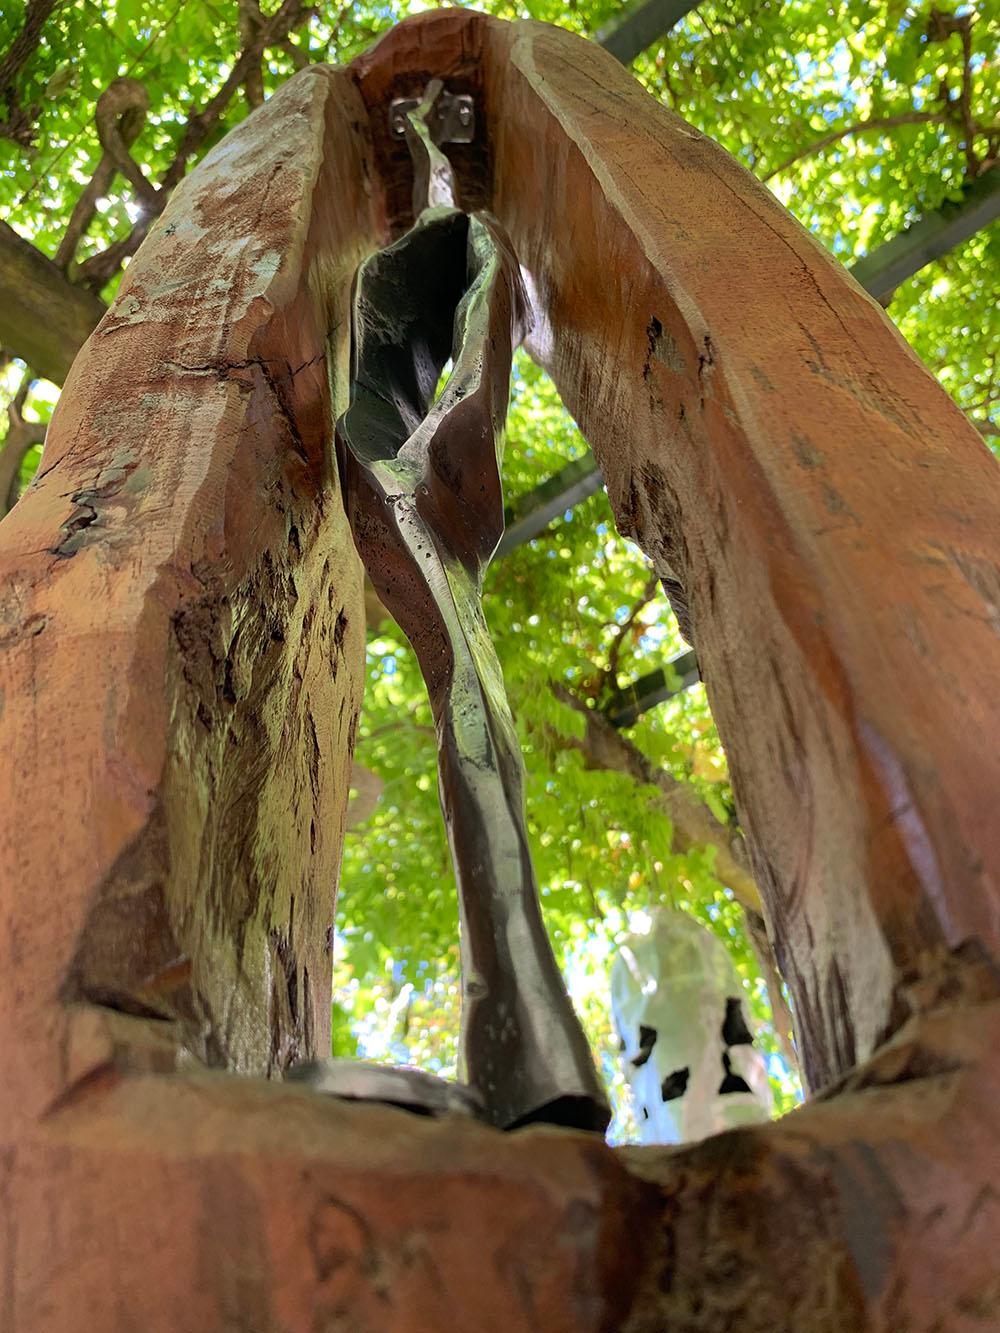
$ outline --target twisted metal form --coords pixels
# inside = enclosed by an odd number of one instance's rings
[[[337,425],[338,452],[348,514],[359,553],[380,596],[414,645],[429,692],[438,734],[440,795],[459,887],[463,991],[462,1072],[493,1123],[506,1129],[537,1120],[603,1131],[610,1116],[585,1037],[569,1001],[544,928],[525,826],[522,759],[496,653],[482,612],[482,577],[504,531],[500,467],[512,355],[528,324],[528,304],[510,241],[488,213],[467,214],[457,208],[451,166],[433,142],[426,121],[441,85],[436,82],[411,118],[407,136],[415,166],[415,225],[400,240],[367,259],[357,274],[353,316],[352,403]],[[454,366],[439,397],[434,394],[450,357]]]

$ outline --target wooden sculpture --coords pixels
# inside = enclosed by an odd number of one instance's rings
[[[401,25],[349,69],[306,69],[216,147],[174,194],[67,379],[37,481],[0,527],[0,1051],[0,1326],[4,1333],[400,1330],[690,1330],[985,1329],[999,1320],[1000,1137],[1000,692],[1000,473],[973,430],[859,286],[722,150],[651,100],[609,55],[555,28],[439,10]],[[535,313],[531,345],[594,447],[621,528],[636,538],[670,586],[698,654],[798,1022],[812,1102],[791,1116],[674,1151],[607,1149],[596,1136],[546,1128],[515,1132],[338,1103],[279,1077],[294,1061],[329,1049],[330,931],[363,662],[362,582],[339,491],[332,426],[347,405],[351,280],[360,263],[412,224],[410,155],[389,122],[394,98],[419,98],[432,77],[475,101],[477,134],[451,153],[466,210],[489,208],[514,243]]]

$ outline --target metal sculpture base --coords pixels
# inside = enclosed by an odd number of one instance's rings
[[[473,1089],[412,1067],[391,1066],[349,1058],[333,1058],[325,1060],[304,1061],[292,1067],[286,1075],[287,1080],[306,1083],[316,1091],[341,1099],[389,1105],[421,1115],[436,1117],[448,1114],[457,1114],[477,1119],[486,1119],[481,1100]]]
[[[456,1114],[486,1122],[490,1119],[481,1097],[473,1087],[437,1076],[413,1067],[388,1065],[350,1058],[333,1058],[325,1060],[304,1061],[292,1067],[285,1076],[287,1080],[306,1083],[316,1091],[338,1099],[391,1106],[424,1116],[435,1117]],[[509,1131],[535,1124],[549,1124],[603,1133],[605,1117],[601,1108],[594,1109],[589,1098],[566,1096],[555,1100],[505,1127]]]

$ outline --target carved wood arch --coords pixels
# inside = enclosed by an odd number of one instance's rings
[[[1000,476],[979,439],[870,300],[767,193],[717,147],[651,101],[609,56],[558,30],[446,10],[403,24],[348,70],[306,70],[218,146],[177,191],[74,367],[51,427],[42,476],[0,528],[0,790],[1,1306],[4,1330],[402,1329],[713,1329],[975,1327],[996,1316],[997,1194],[988,1181],[998,1124],[997,969],[1000,759],[997,534]],[[580,1135],[420,1124],[385,1109],[332,1106],[307,1090],[200,1068],[264,1075],[328,1043],[329,927],[360,687],[362,594],[329,452],[332,419],[345,403],[348,289],[358,260],[408,219],[409,185],[388,127],[389,97],[420,91],[431,75],[475,96],[482,135],[453,156],[467,205],[493,207],[519,248],[542,318],[535,348],[596,451],[619,522],[677,585],[724,742],[799,1022],[810,1079],[829,1093],[786,1120],[671,1152],[614,1152]]]

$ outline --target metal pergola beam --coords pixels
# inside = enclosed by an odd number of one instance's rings
[[[681,20],[686,14],[696,7],[698,0],[650,0],[646,0],[613,26],[598,34],[597,41],[624,65],[629,65]]]
[[[505,531],[497,550],[495,559],[503,556],[516,547],[531,540],[547,528],[554,519],[592,495],[603,486],[603,479],[590,450],[585,454],[569,463],[525,496],[515,506],[505,511]]]
[[[1000,169],[994,168],[964,187],[962,200],[947,201],[936,210],[926,214],[872,253],[856,261],[851,267],[852,274],[876,300],[886,301],[899,285],[925,267],[1000,218]]]
[[[658,669],[639,678],[615,694],[602,711],[612,725],[619,728],[633,725],[642,713],[680,693],[697,683],[700,677],[696,656],[693,650],[688,650],[669,661],[666,669]],[[676,679],[678,684],[671,683]]]

